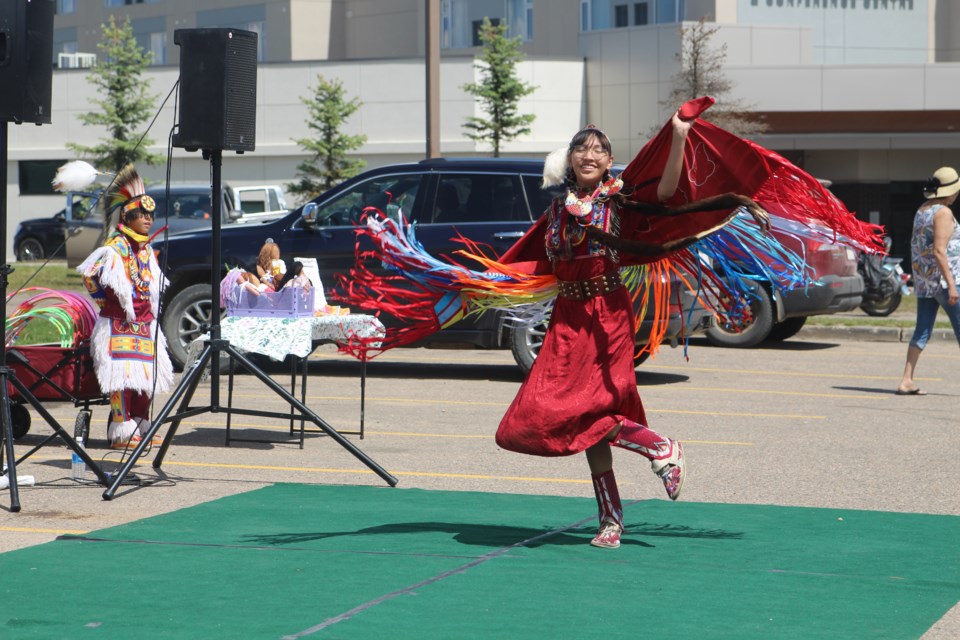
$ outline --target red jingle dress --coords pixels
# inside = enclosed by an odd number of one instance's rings
[[[634,360],[635,323],[632,302],[627,288],[620,286],[608,292],[585,299],[558,294],[541,349],[526,379],[499,426],[496,437],[499,446],[515,452],[544,456],[561,456],[579,453],[599,442],[624,418],[646,425],[644,410],[637,389]],[[592,210],[580,220],[571,213],[560,199],[555,199],[547,213],[546,250],[559,283],[587,281],[604,276],[619,278],[619,257],[615,251],[586,236],[582,226],[589,223],[615,235],[619,230],[619,209],[609,201],[594,200]]]

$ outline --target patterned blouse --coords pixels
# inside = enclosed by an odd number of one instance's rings
[[[911,243],[914,291],[918,297],[932,297],[946,288],[946,282],[942,277],[934,256],[934,215],[943,205],[937,204],[932,206],[919,209],[915,215]],[[960,283],[960,225],[953,218],[953,230],[946,247],[947,260],[955,282]]]

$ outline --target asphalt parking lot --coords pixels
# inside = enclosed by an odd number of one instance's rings
[[[919,363],[918,382],[930,395],[920,397],[895,396],[906,344],[819,337],[812,333],[776,346],[747,350],[723,350],[695,339],[687,351],[668,348],[637,369],[637,380],[652,427],[684,441],[690,468],[683,501],[826,507],[960,516],[960,467],[955,463],[960,441],[956,418],[960,385],[956,375],[960,356],[952,341],[933,341]],[[364,453],[398,478],[401,487],[589,497],[593,493],[583,456],[547,460],[500,451],[492,439],[498,423],[522,379],[508,351],[412,349],[389,352],[369,364],[366,389],[365,436],[347,435]],[[64,533],[80,533],[128,522],[278,482],[378,485],[386,484],[339,444],[323,434],[308,434],[304,450],[289,441],[288,425],[275,419],[233,416],[235,436],[279,440],[270,444],[237,442],[224,446],[224,414],[205,413],[184,421],[160,470],[151,467],[152,454],[134,468],[142,486],[123,486],[111,501],[102,500],[103,487],[70,480],[70,451],[56,442],[43,447],[18,467],[18,474],[35,476],[36,485],[20,487],[21,513],[9,513],[9,490],[0,493],[0,552],[46,542]],[[353,432],[359,424],[359,364],[326,346],[313,355],[306,404],[336,429]],[[617,450],[615,462],[624,499],[660,498],[662,489],[642,459]],[[283,401],[252,376],[237,377],[235,406],[283,410]],[[95,407],[90,454],[110,467],[120,456],[105,447],[106,409]],[[924,637],[960,637],[960,607],[956,607]],[[52,431],[35,415],[31,432],[16,444],[20,456]],[[67,428],[77,412],[70,404],[51,404],[49,409]],[[210,385],[200,385],[194,405],[209,406]],[[289,381],[284,369],[272,368],[281,382]]]

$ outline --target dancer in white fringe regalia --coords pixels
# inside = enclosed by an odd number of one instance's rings
[[[101,310],[92,334],[91,349],[96,372],[102,392],[110,394],[111,410],[108,433],[111,447],[121,449],[137,444],[150,427],[150,407],[153,393],[170,390],[173,374],[164,336],[158,329],[159,300],[165,280],[149,243],[155,203],[150,196],[144,195],[144,185],[132,164],[119,173],[110,190],[104,197],[107,225],[119,207],[119,221],[103,246],[97,249],[78,267],[88,291]]]

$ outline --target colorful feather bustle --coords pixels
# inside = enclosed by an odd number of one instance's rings
[[[61,348],[76,348],[82,341],[90,338],[98,315],[95,307],[87,297],[77,293],[36,287],[24,289],[19,293],[36,292],[16,308],[6,320],[6,343],[7,347],[15,345],[25,329],[34,323],[46,323],[53,327],[58,335]]]

